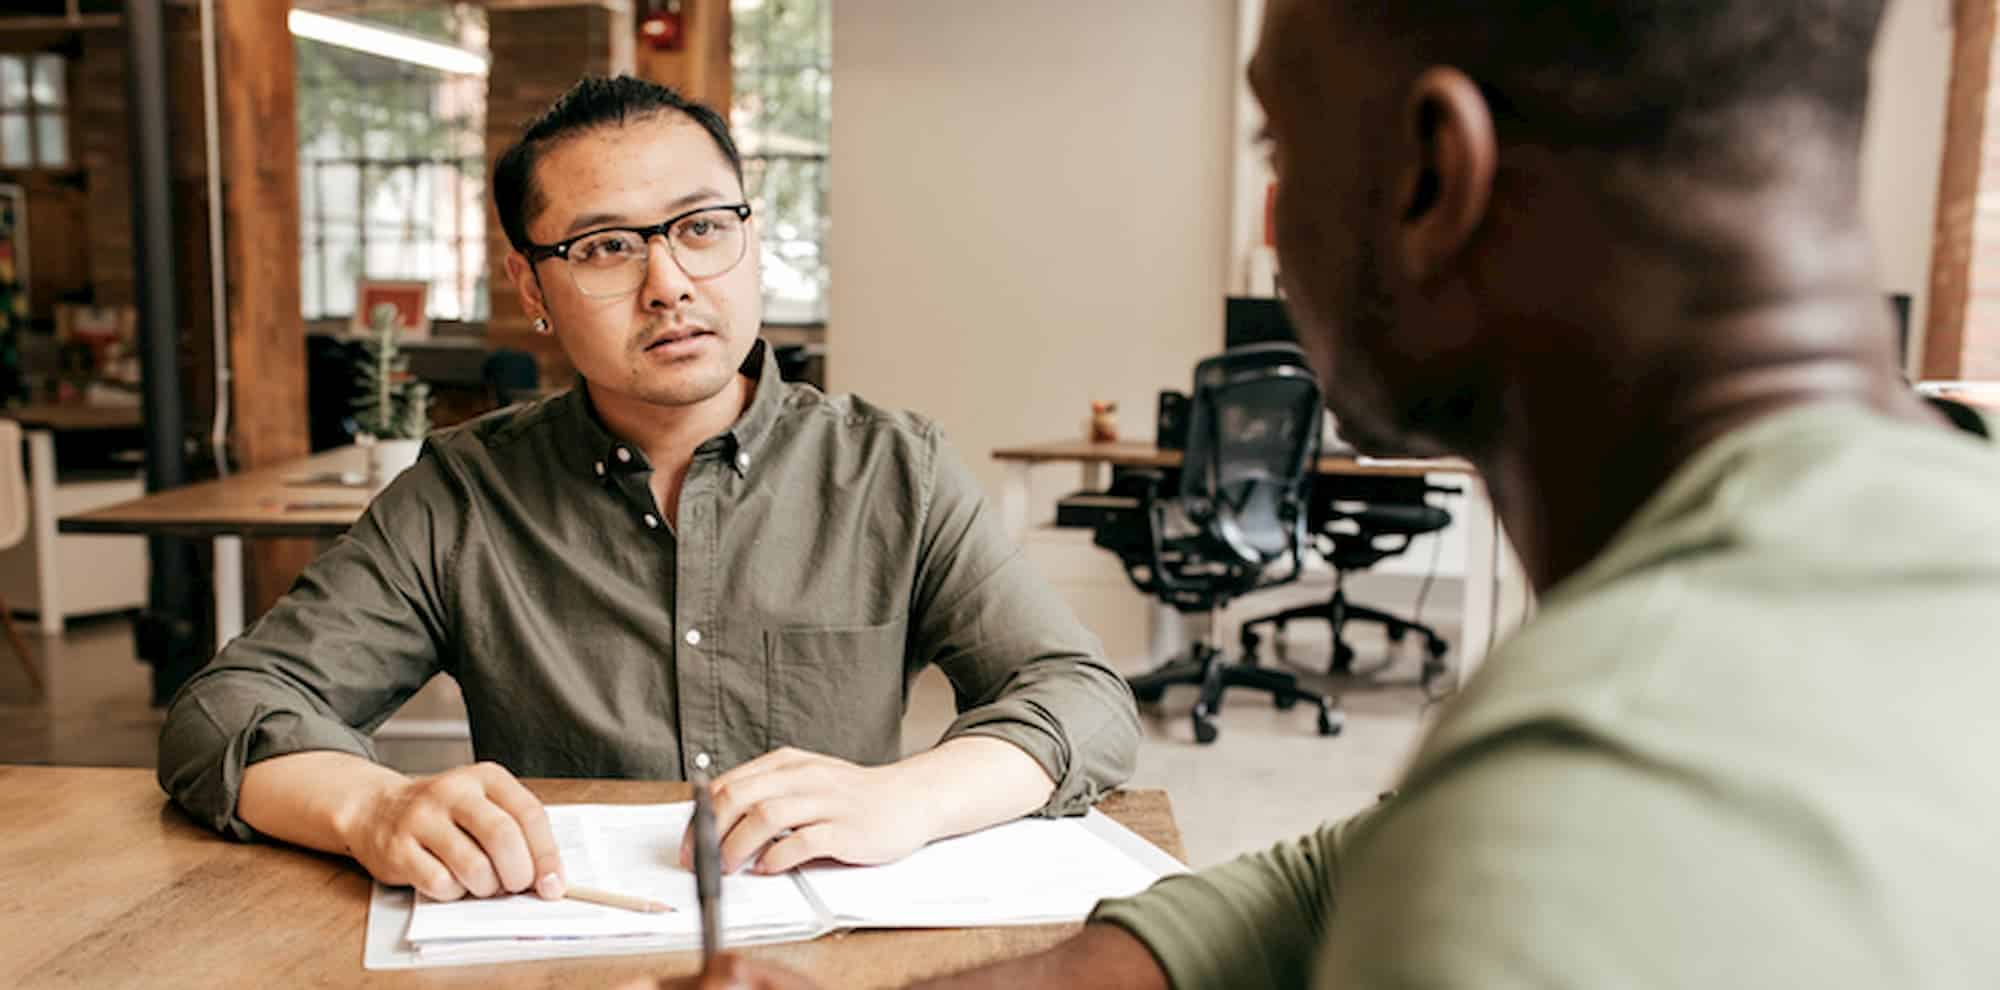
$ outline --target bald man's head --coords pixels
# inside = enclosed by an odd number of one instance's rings
[[[1277,186],[1276,231],[1290,307],[1345,434],[1365,449],[1464,450],[1481,442],[1474,430],[1496,428],[1494,409],[1530,347],[1549,351],[1536,376],[1572,361],[1577,345],[1625,344],[1606,328],[1601,303],[1680,279],[1715,293],[1690,305],[1715,311],[1757,294],[1788,292],[1781,279],[1847,270],[1848,230],[1858,228],[1857,162],[1881,0],[1270,0],[1250,80],[1263,108]],[[1776,216],[1782,200],[1783,222],[1758,227],[1745,218]]]

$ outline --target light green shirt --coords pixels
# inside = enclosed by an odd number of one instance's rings
[[[1396,797],[1343,824],[1100,908],[1095,919],[1126,926],[1150,946],[1179,988],[1318,985],[1326,987],[1915,988],[2000,987],[2000,458],[1972,435],[1890,421],[1851,406],[1817,405],[1772,416],[1717,442],[1679,470],[1596,560],[1548,594],[1537,617],[1490,658],[1424,741]]]

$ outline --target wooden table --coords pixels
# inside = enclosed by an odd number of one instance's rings
[[[217,643],[227,643],[245,628],[240,540],[244,538],[333,538],[343,533],[357,520],[372,496],[373,488],[330,483],[302,484],[315,475],[347,474],[365,480],[368,472],[367,451],[349,445],[312,456],[189,485],[63,518],[58,524],[63,533],[127,533],[213,540]]]
[[[24,430],[79,431],[137,429],[142,426],[142,408],[138,405],[117,405],[37,403],[0,410],[0,417],[13,419],[21,423]]]
[[[0,986],[129,986],[602,987],[639,975],[679,975],[697,968],[697,955],[681,953],[378,972],[362,969],[363,935],[371,882],[351,861],[285,847],[232,843],[195,824],[165,800],[148,770],[0,766]],[[829,989],[893,985],[1047,947],[1077,926],[1059,925],[936,931],[863,931],[746,951],[809,973]],[[538,780],[528,786],[547,802],[641,803],[686,800],[686,784],[630,781]],[[1180,860],[1185,853],[1164,791],[1114,792],[1098,808]]]
[[[368,470],[367,450],[351,445],[315,455],[181,487],[61,519],[60,530],[73,533],[129,533],[196,538],[224,536],[276,538],[331,538],[345,532],[359,517],[373,495],[373,488],[324,482],[303,483],[314,476],[347,474],[365,480]]]
[[[1434,474],[1460,475],[1468,491],[1460,514],[1467,527],[1467,562],[1457,675],[1462,679],[1470,674],[1492,645],[1500,566],[1501,535],[1498,521],[1475,468],[1461,459],[1387,459],[1348,455],[1323,455],[1315,463],[1316,474],[1387,477],[1422,477]],[[1175,468],[1181,464],[1182,452],[1145,443],[1119,442],[1060,441],[995,449],[991,456],[1010,468],[1000,496],[1002,522],[1018,544],[1028,531],[1031,470],[1038,465],[1065,463],[1082,466],[1082,488],[1105,489],[1104,471],[1110,467]],[[1162,662],[1182,647],[1181,618],[1172,608],[1156,604],[1152,621],[1153,660]]]

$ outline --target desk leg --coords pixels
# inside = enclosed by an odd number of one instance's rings
[[[215,632],[218,652],[220,648],[241,634],[245,626],[242,560],[242,538],[235,536],[217,536],[212,541]]]
[[[1025,461],[1008,462],[1000,496],[1000,508],[1003,524],[1008,536],[1018,546],[1024,545],[1028,522],[1028,509],[1032,463]]]
[[[61,636],[64,630],[64,613],[61,600],[59,565],[61,557],[56,541],[58,536],[55,503],[57,468],[52,431],[26,430],[30,474],[31,524],[34,530],[38,623],[39,631],[45,636]]]
[[[1458,674],[1461,683],[1472,674],[1492,646],[1494,605],[1496,601],[1500,544],[1498,521],[1483,484],[1475,479],[1468,479],[1468,497],[1465,501],[1467,536],[1466,563]]]

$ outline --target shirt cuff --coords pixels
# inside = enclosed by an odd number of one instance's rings
[[[253,763],[305,751],[338,751],[376,762],[370,737],[335,721],[290,710],[258,706],[246,727],[227,737],[196,699],[188,699],[199,711],[200,719],[169,718],[163,727],[159,779],[162,786],[191,816],[233,839],[252,842],[261,836],[237,816],[236,811],[244,770]]]
[[[1268,964],[1258,952],[1231,951],[1242,948],[1218,944],[1217,920],[1222,908],[1220,895],[1201,873],[1166,877],[1138,895],[1101,901],[1089,916],[1087,924],[1113,924],[1132,934],[1151,952],[1166,975],[1169,988],[1188,990],[1262,984]]]
[[[1038,764],[1055,784],[1049,799],[1032,814],[1043,817],[1059,817],[1085,814],[1105,792],[1072,759],[1069,747],[1059,734],[990,706],[964,713],[946,730],[941,741],[966,736],[980,736],[999,739],[1012,744],[1026,753]]]

